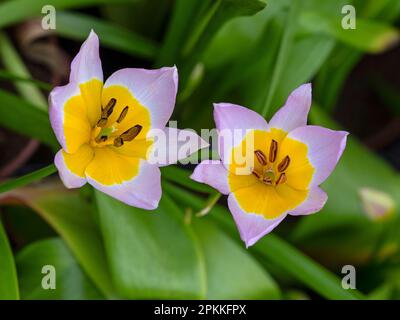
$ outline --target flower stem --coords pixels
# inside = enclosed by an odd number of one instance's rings
[[[3,193],[28,184],[41,179],[50,175],[56,172],[57,170],[54,164],[52,164],[48,166],[33,172],[17,178],[0,184],[0,193]]]

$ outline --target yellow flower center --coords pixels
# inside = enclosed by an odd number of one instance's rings
[[[64,160],[68,168],[78,176],[83,177],[87,175],[104,185],[118,184],[130,180],[138,174],[141,159],[147,159],[149,152],[153,143],[152,139],[146,138],[151,126],[151,118],[149,110],[138,101],[125,86],[115,85],[106,87],[98,80],[94,79],[80,85],[80,94],[72,97],[66,102],[64,109],[64,131],[66,144],[68,152],[63,151]]]
[[[298,206],[307,198],[309,186],[313,175],[314,169],[308,159],[307,154],[308,149],[307,145],[301,142],[287,137],[287,133],[279,129],[272,129],[268,131],[255,130],[247,134],[241,143],[232,150],[228,179],[230,187],[240,206],[244,211],[262,215],[269,219],[276,218],[285,212]]]

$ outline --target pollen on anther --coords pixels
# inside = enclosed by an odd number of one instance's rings
[[[127,105],[122,111],[117,120],[117,123],[121,123],[124,119],[126,116],[128,112],[129,108]]]
[[[282,184],[286,182],[287,178],[286,179],[286,175],[285,173],[281,173],[279,177],[276,181],[276,183],[275,181],[276,185]]]
[[[267,165],[267,159],[264,153],[260,150],[255,150],[254,152],[257,159],[259,163],[263,166]]]
[[[131,141],[141,132],[142,128],[142,126],[140,125],[135,125],[135,126],[127,130],[119,136],[125,141]]]

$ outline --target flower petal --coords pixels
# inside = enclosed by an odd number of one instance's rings
[[[244,212],[240,207],[233,193],[231,193],[228,198],[228,205],[239,231],[241,238],[245,243],[247,247],[251,246],[257,242],[261,238],[265,235],[273,230],[286,216],[286,213],[274,219],[267,219],[262,216],[257,214]]]
[[[69,154],[62,150],[62,149],[58,151],[55,157],[55,165],[57,168],[61,179],[64,184],[67,188],[77,188],[81,187],[86,183],[85,170],[87,166],[93,158],[93,150],[87,145],[82,145],[79,149],[75,154]]]
[[[204,160],[198,165],[196,167],[193,173],[190,178],[198,182],[207,184],[211,186],[216,189],[223,194],[227,195],[230,191],[228,181],[228,172],[221,162],[220,160]]]
[[[310,192],[309,193],[307,199],[300,205],[295,209],[289,212],[289,214],[294,216],[301,215],[306,215],[315,213],[321,210],[325,204],[328,198],[327,194],[320,188],[319,187],[315,187],[308,191]]]
[[[155,140],[148,162],[160,166],[164,166],[177,163],[180,160],[187,158],[198,150],[209,146],[209,144],[205,141],[192,130],[181,130],[171,127],[167,127],[163,129],[153,129],[148,135]]]
[[[342,131],[336,131],[317,126],[304,126],[291,131],[288,135],[288,137],[302,142],[306,144],[308,148],[307,153],[308,158],[311,164],[315,169],[310,185],[311,187],[321,184],[331,174],[342,154],[345,148],[348,132]]]
[[[289,132],[294,129],[298,127],[305,126],[307,123],[307,119],[311,104],[311,93],[312,89],[310,83],[302,85],[293,91],[289,96],[285,104],[282,108],[278,110],[272,118],[269,124],[271,128],[280,128],[287,132]]]
[[[151,120],[152,128],[164,128],[167,122],[171,116],[174,108],[178,84],[178,75],[176,67],[172,67],[170,68],[164,68],[153,70],[130,68],[122,69],[117,71],[110,76],[105,83],[104,88],[107,88],[111,86],[122,86],[128,88],[134,98],[138,100],[142,105],[149,109],[151,116]]]
[[[97,189],[129,205],[150,210],[156,208],[161,197],[161,186],[160,171],[158,167],[150,164],[146,161],[140,159],[122,156],[114,151],[104,148],[96,150],[95,157],[85,171],[88,182]]]
[[[230,163],[231,148],[241,143],[249,130],[261,130],[268,131],[268,125],[265,119],[253,110],[238,105],[227,103],[220,103],[218,104],[214,104],[214,118],[218,132],[219,140],[219,154],[224,164],[226,165]]]
[[[99,54],[99,40],[97,35],[92,29],[88,37],[82,45],[78,54],[76,55],[71,64],[70,81],[79,84],[87,82],[94,78],[99,80],[103,83],[103,75],[101,62]]]

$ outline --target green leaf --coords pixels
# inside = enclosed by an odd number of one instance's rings
[[[207,290],[206,299],[280,299],[280,292],[275,282],[256,260],[212,223],[204,218],[194,218],[191,225],[198,238],[206,262],[207,284]]]
[[[184,82],[186,81],[194,66],[202,56],[203,52],[208,45],[214,35],[226,22],[235,17],[242,16],[248,16],[253,15],[265,8],[266,5],[264,1],[256,0],[218,0],[212,2],[209,6],[205,8],[201,14],[197,18],[193,24],[194,26],[184,45],[182,54],[185,60],[184,67],[181,73]]]
[[[58,238],[53,238],[35,242],[22,249],[18,254],[16,258],[21,294],[21,299],[49,299],[53,300],[70,299],[76,300],[85,299],[101,299],[102,295],[98,291],[80,267],[63,241]],[[42,281],[44,277],[51,275],[51,271],[42,268],[48,266],[54,267],[55,275],[55,289],[44,289],[42,286]]]
[[[54,164],[52,164],[48,166],[25,175],[0,184],[0,194],[17,188],[28,184],[34,182],[38,182],[39,180],[44,178],[56,172],[57,170]]]
[[[101,45],[111,48],[115,50],[136,56],[147,58],[153,58],[157,50],[156,44],[149,40],[134,33],[134,32],[117,25],[112,24],[104,20],[101,20],[88,15],[72,12],[57,12],[57,27],[56,32],[62,36],[81,41],[86,39],[91,29],[93,29],[98,35],[100,39]]]
[[[329,198],[323,210],[320,214],[313,215],[303,218],[297,228],[295,235],[296,239],[305,238],[310,238],[313,234],[320,233],[324,227],[325,232],[333,228],[338,224],[350,225],[358,221],[367,222],[367,218],[363,211],[359,192],[361,188],[366,187],[382,191],[386,193],[392,197],[398,206],[400,206],[400,175],[383,160],[378,156],[359,143],[355,137],[349,136],[348,139],[346,149],[335,170],[322,186],[329,196]],[[311,122],[324,126],[336,129],[337,125],[317,105],[313,105],[311,109]]]
[[[290,0],[282,0],[278,1],[271,1],[267,2],[267,8],[252,16],[244,16],[232,19],[223,26],[220,29],[213,38],[209,45],[204,52],[203,60],[207,68],[213,68],[233,62],[252,51],[258,50],[254,47],[262,35],[266,24],[272,17],[276,17],[283,8],[289,4]],[[263,55],[267,53],[266,50]]]
[[[178,56],[185,39],[189,33],[191,25],[196,14],[199,10],[202,4],[202,1],[192,0],[176,0],[174,8],[163,43],[158,55],[156,64],[157,66],[170,65],[177,62]]]
[[[54,135],[49,121],[48,114],[45,112],[40,110],[29,102],[18,97],[6,91],[0,89],[0,123],[1,125],[18,133],[34,138],[55,149],[58,148],[58,143]]]
[[[287,22],[285,26],[285,30],[281,38],[279,50],[277,55],[276,62],[272,71],[272,77],[270,83],[268,83],[268,88],[266,97],[265,102],[261,111],[261,115],[265,117],[271,113],[270,110],[273,98],[277,89],[279,82],[281,79],[283,70],[288,60],[289,53],[291,49],[292,44],[297,25],[298,13],[300,5],[299,4],[299,0],[293,0],[291,3],[290,9],[286,19]]]
[[[96,192],[96,196],[99,213],[99,217],[108,258],[111,267],[113,280],[119,292],[123,297],[135,299],[183,299],[204,298],[205,292],[205,278],[203,261],[197,244],[190,228],[183,223],[183,219],[173,202],[164,195],[157,210],[151,212],[128,206],[100,192]]]
[[[12,300],[18,300],[19,298],[18,282],[14,259],[13,254],[10,247],[7,236],[3,227],[1,220],[0,221],[0,278],[0,299],[3,300],[7,299]]]
[[[364,19],[356,17],[356,29],[344,29],[341,25],[341,17],[322,14],[318,12],[309,11],[307,12],[303,12],[300,17],[300,23],[305,30],[312,33],[318,33],[331,36],[344,43],[350,46],[360,50],[372,53],[379,53],[384,51],[391,47],[398,42],[400,38],[400,34],[398,30],[384,23]]]
[[[0,5],[0,15],[2,18],[0,21],[0,27],[3,28],[10,25],[14,24],[29,18],[40,16],[45,16],[41,12],[43,7],[47,5],[51,5],[55,7],[56,10],[61,10],[69,8],[79,8],[98,5],[101,4],[108,4],[110,0],[37,0],[33,1],[29,0],[9,0],[11,1],[2,2]],[[131,2],[131,0],[117,0],[113,3],[127,3]]]
[[[2,195],[1,202],[6,204],[11,203],[15,200],[19,201],[31,208],[50,224],[64,240],[77,260],[84,270],[104,296],[111,298],[115,297],[113,286],[111,281],[104,249],[100,234],[95,220],[93,220],[91,205],[75,191],[67,191],[63,185],[59,182],[53,182],[14,190]]]

